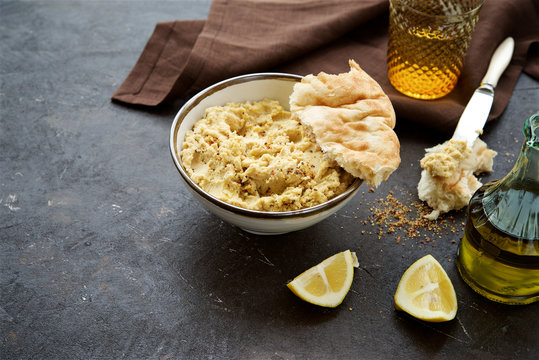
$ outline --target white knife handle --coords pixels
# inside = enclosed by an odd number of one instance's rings
[[[481,84],[490,84],[494,88],[495,88],[502,74],[505,70],[509,63],[512,57],[514,49],[514,40],[512,37],[508,37],[499,45],[492,56],[487,72],[482,80]]]

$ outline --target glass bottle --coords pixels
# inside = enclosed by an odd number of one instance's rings
[[[491,300],[509,304],[528,304],[539,300],[539,136],[535,133],[539,128],[539,114],[535,114],[526,121],[524,128],[525,141],[514,168],[503,178],[486,184],[476,191],[470,201],[467,211],[467,219],[464,236],[459,245],[457,257],[457,265],[460,275],[472,289]]]

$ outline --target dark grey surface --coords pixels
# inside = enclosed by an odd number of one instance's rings
[[[280,236],[265,237],[248,234],[217,219],[196,203],[181,182],[169,155],[168,138],[171,121],[183,100],[151,112],[112,104],[109,99],[134,64],[156,22],[177,19],[204,19],[210,6],[209,1],[0,1],[0,359],[152,358],[157,359],[345,359],[429,358],[532,359],[539,353],[539,304],[515,307],[493,303],[475,294],[459,277],[453,261],[461,231],[433,236],[435,247],[419,242],[430,234],[425,231],[421,239],[407,239],[405,246],[396,243],[396,234],[385,234],[379,240],[376,227],[363,224],[362,219],[369,219],[374,201],[385,197],[390,189],[407,206],[416,199],[415,187],[419,178],[418,162],[426,148],[446,140],[441,135],[422,131],[400,118],[397,130],[401,143],[402,164],[384,185],[371,193],[365,185],[348,206],[326,221],[303,231]],[[422,323],[394,310],[393,295],[401,275],[412,262],[430,252],[443,264],[453,282],[460,303],[456,320],[442,324]],[[351,291],[338,309],[322,309],[300,301],[285,286],[287,281],[328,256],[348,248],[356,251],[362,267],[356,271]],[[521,147],[523,121],[539,108],[539,83],[523,75],[502,118],[487,125],[484,139],[498,153],[494,172],[482,180],[497,179],[510,170]],[[463,211],[453,214],[458,225],[464,220]]]

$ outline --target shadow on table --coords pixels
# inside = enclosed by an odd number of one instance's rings
[[[175,116],[180,109],[193,95],[187,95],[173,101],[162,104],[154,107],[142,105],[132,104],[123,103],[118,101],[112,100],[113,108],[120,111],[130,111],[134,112],[138,114],[146,114],[151,117],[150,121],[165,121],[171,125]]]
[[[459,332],[458,327],[458,319],[449,322],[435,323],[424,322],[413,317],[403,312],[396,311],[394,319],[395,326],[401,334],[405,334],[405,337],[410,339],[409,346],[419,349],[431,355],[435,355],[443,348],[447,341],[456,341],[464,345],[468,345],[471,341],[467,338],[459,339],[454,334]]]
[[[329,232],[323,227],[332,227],[331,222],[324,222],[309,229],[279,236],[262,236],[250,234],[224,222],[207,212],[189,231],[181,236],[181,240],[173,241],[159,251],[169,264],[169,269],[176,274],[177,283],[173,286],[187,289],[191,301],[205,304],[211,308],[254,320],[265,322],[271,319],[301,326],[309,326],[332,319],[341,311],[348,309],[328,309],[309,304],[299,299],[286,287],[286,283],[307,269],[323,260],[320,254],[332,255],[345,249],[330,243],[321,242],[324,236],[316,238],[312,234]]]

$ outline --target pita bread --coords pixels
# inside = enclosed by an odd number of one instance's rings
[[[371,186],[377,186],[396,170],[400,163],[400,146],[399,141],[393,129],[395,125],[395,114],[391,102],[378,83],[362,70],[355,61],[349,60],[350,72],[332,75],[321,72],[317,76],[311,75],[305,76],[300,83],[295,84],[290,100],[290,107],[293,117],[298,118],[305,127],[314,134],[317,142],[328,157],[336,162],[349,173],[364,180]]]
[[[472,148],[468,147],[465,141],[460,141],[452,139],[431,148],[426,149],[426,156],[419,162],[422,168],[421,177],[417,187],[419,199],[426,202],[433,210],[426,218],[434,221],[442,213],[460,209],[467,206],[475,191],[483,185],[473,174],[492,172],[493,160],[497,153],[487,147],[486,143],[477,137]]]

